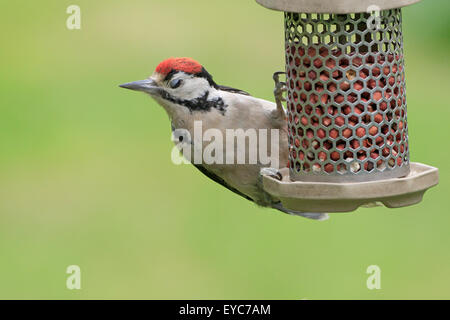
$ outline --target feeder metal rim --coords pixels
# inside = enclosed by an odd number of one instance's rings
[[[371,199],[379,197],[394,196],[400,195],[406,192],[416,192],[429,188],[438,184],[438,169],[434,167],[419,163],[411,162],[411,172],[405,177],[363,182],[347,182],[343,183],[319,182],[289,181],[289,172],[287,168],[281,169],[280,172],[283,177],[282,181],[277,180],[269,176],[263,176],[265,182],[264,187],[269,187],[270,182],[277,185],[275,194],[272,189],[269,193],[279,196],[286,196],[290,194],[297,198],[334,199]],[[425,178],[430,180],[424,181],[420,181]],[[407,186],[406,189],[398,188]],[[273,185],[269,188],[273,189]]]
[[[255,0],[261,5],[267,8],[274,10],[287,12],[310,13],[325,13],[346,14],[373,11],[376,6],[378,10],[385,10],[404,7],[417,3],[422,0]]]
[[[438,169],[424,164],[411,162],[411,171],[406,177],[367,182],[346,183],[300,182],[299,181],[291,182],[289,178],[289,172],[288,168],[281,169],[282,181],[278,180],[266,175],[262,176],[264,190],[281,201],[284,207],[290,210],[304,212],[325,212],[329,213],[338,212],[350,212],[355,210],[368,204],[381,203],[390,208],[396,208],[414,205],[422,201],[424,193],[430,188],[438,184],[439,178]]]

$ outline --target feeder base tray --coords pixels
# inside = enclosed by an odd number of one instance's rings
[[[416,204],[421,201],[426,190],[438,184],[438,169],[430,166],[419,163],[410,163],[410,173],[405,177],[366,182],[340,183],[290,181],[289,172],[288,168],[281,169],[282,181],[267,175],[263,175],[263,186],[266,192],[279,199],[282,203],[284,207],[290,210],[306,212],[351,212],[362,206],[364,207],[382,204],[389,208],[395,208],[408,206]]]

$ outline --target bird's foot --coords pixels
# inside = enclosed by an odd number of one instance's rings
[[[274,94],[277,105],[282,103],[283,101],[287,101],[286,100],[283,95],[287,90],[286,86],[286,82],[283,82],[279,80],[280,75],[285,74],[287,73],[283,72],[279,71],[281,72],[275,72],[273,75],[273,79],[275,83],[275,85]]]
[[[281,181],[283,177],[279,170],[275,168],[266,167],[260,169],[260,175],[264,175],[269,176],[280,181]]]

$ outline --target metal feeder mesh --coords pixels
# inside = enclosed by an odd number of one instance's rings
[[[378,20],[369,13],[341,14],[310,14],[285,12],[285,34],[286,56],[288,125],[289,131],[289,163],[291,180],[326,182],[364,181],[406,176],[409,172],[409,159],[402,29],[402,18],[400,9],[380,11]]]

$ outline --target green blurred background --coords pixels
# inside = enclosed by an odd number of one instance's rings
[[[0,298],[71,298],[240,299],[333,299],[450,298],[450,235],[448,133],[450,114],[448,95],[450,80],[448,53],[450,46],[449,0],[426,0],[404,10],[404,32],[411,149],[411,160],[440,167],[440,184],[427,193],[423,202],[416,206],[393,210],[384,208],[362,209],[350,214],[335,214],[327,222],[319,223],[260,208],[214,183],[190,166],[171,164],[170,123],[163,109],[146,96],[118,88],[118,84],[147,77],[161,60],[171,56],[191,56],[201,62],[218,82],[244,89],[261,98],[272,99],[272,73],[284,67],[282,13],[265,9],[252,0],[182,0],[11,1],[1,0],[0,29]],[[66,290],[66,267],[73,264],[80,265],[82,274],[82,290]],[[81,6],[81,30],[66,30],[66,9],[71,3]],[[373,263],[381,268],[381,290],[368,290],[366,268]]]

